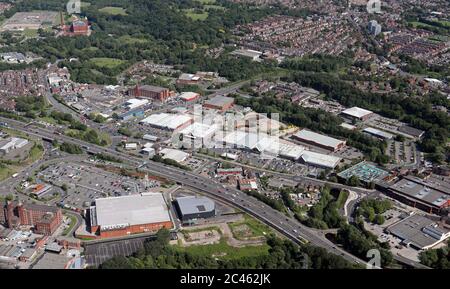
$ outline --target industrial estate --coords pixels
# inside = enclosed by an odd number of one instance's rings
[[[247,268],[251,269],[302,268],[331,269],[351,268],[416,269],[450,269],[450,3],[446,1],[387,0],[375,13],[366,1],[179,0],[125,1],[83,1],[79,11],[67,11],[65,1],[48,0],[44,9],[38,0],[0,1],[0,269],[142,269],[146,268],[215,269]],[[382,254],[374,267],[367,252],[375,249]],[[302,264],[301,254],[308,254],[309,264]]]

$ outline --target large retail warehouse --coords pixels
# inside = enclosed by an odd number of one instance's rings
[[[90,223],[91,233],[103,238],[123,236],[140,233],[156,231],[163,228],[171,229],[173,226],[168,207],[161,193],[141,193],[143,194],[97,199],[95,205],[90,208]]]

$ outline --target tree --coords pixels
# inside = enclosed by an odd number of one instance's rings
[[[379,225],[380,225],[384,224],[385,220],[384,216],[380,214],[379,214],[377,215],[376,216],[374,222]]]
[[[347,185],[355,187],[360,186],[360,181],[358,177],[353,175],[353,176],[350,177],[347,181]]]

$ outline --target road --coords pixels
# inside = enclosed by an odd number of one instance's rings
[[[261,168],[256,167],[227,160],[206,155],[196,153],[195,156],[202,158],[211,159],[216,161],[228,163],[233,164],[247,168],[251,169],[258,172],[262,172],[276,176],[286,179],[291,180],[298,183],[308,183],[314,186],[323,186],[327,185],[331,188],[351,190],[359,194],[366,194],[375,192],[377,190],[372,190],[361,188],[356,187],[352,187],[338,183],[330,182],[309,177],[305,176],[300,176],[287,173],[283,173]]]
[[[227,188],[223,185],[211,179],[167,165],[149,160],[145,160],[107,147],[102,147],[62,135],[56,133],[48,129],[31,126],[25,126],[25,124],[17,121],[0,117],[0,120],[8,123],[10,127],[41,138],[51,141],[55,139],[61,142],[66,142],[76,144],[82,147],[90,153],[95,154],[99,153],[108,154],[120,159],[127,163],[131,164],[143,171],[148,173],[175,181],[178,185],[182,185],[196,190],[221,201],[233,207],[238,208],[268,225],[279,232],[286,237],[298,244],[303,244],[308,242],[315,246],[321,247],[331,253],[341,256],[351,263],[364,264],[365,262],[357,257],[347,252],[327,239],[320,230],[313,229],[305,226],[293,218],[289,217],[254,198],[234,188]],[[408,264],[417,268],[422,265],[407,259]],[[396,256],[393,257],[403,263],[407,262]],[[367,190],[351,188],[353,191],[362,190],[367,193]],[[342,188],[348,188],[344,185],[334,184]],[[304,177],[299,177],[299,182],[304,181]],[[323,181],[312,179],[311,180],[322,182]]]
[[[76,224],[72,225],[71,223],[70,226],[72,226],[70,231],[68,232],[66,236],[70,237],[74,237],[74,233],[83,222],[83,219],[81,215],[75,212],[67,210],[64,210],[64,214],[69,215],[75,217],[76,221]]]
[[[55,133],[51,130],[33,126],[26,127],[25,124],[17,121],[0,117],[1,120],[7,123],[11,127],[29,134],[35,136],[51,141],[55,139],[61,142],[66,142],[76,144],[81,146],[89,152],[94,154],[101,153],[112,155],[136,166],[141,168],[141,170],[151,174],[160,176],[175,181],[179,184],[192,188],[218,199],[227,204],[240,209],[260,220],[265,223],[296,243],[302,244],[306,241],[316,246],[324,248],[329,252],[343,257],[347,260],[353,263],[363,264],[363,261],[340,248],[327,239],[317,230],[309,228],[301,224],[296,220],[286,216],[254,198],[236,189],[227,188],[213,180],[157,162],[148,161],[114,150],[110,148],[102,147],[79,140]]]

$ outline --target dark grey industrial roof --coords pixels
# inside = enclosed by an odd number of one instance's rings
[[[402,239],[403,242],[411,244],[419,248],[428,248],[440,242],[441,240],[433,236],[434,231],[437,235],[445,234],[449,231],[445,231],[440,228],[435,228],[433,225],[436,223],[432,220],[420,215],[412,215],[388,228],[388,231],[392,234]]]
[[[215,202],[210,199],[206,197],[187,196],[185,197],[181,197],[176,199],[177,202],[180,210],[183,215],[193,214],[213,211],[215,208]]]
[[[234,99],[230,97],[222,96],[218,95],[220,96],[216,96],[211,99],[207,100],[205,103],[210,105],[219,106],[224,106],[234,102]]]
[[[421,130],[408,126],[404,125],[404,126],[399,127],[399,131],[415,137],[420,137],[425,133],[423,132],[425,131]]]

